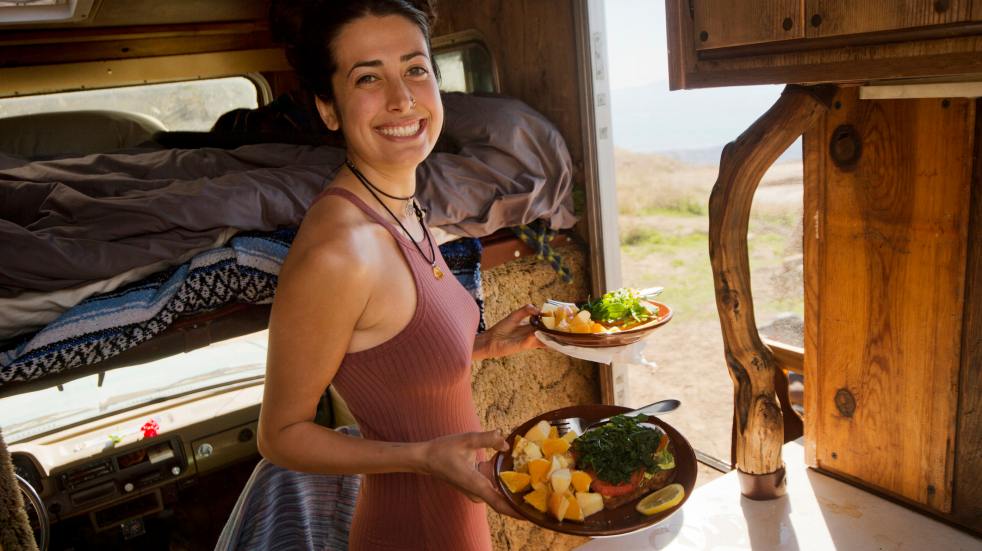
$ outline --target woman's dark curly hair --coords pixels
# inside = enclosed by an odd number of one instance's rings
[[[273,39],[286,45],[286,57],[305,87],[325,101],[332,102],[335,98],[331,79],[338,67],[331,46],[343,27],[352,21],[368,15],[378,16],[399,15],[413,23],[421,30],[427,45],[427,54],[431,55],[430,36],[430,26],[435,20],[434,0],[273,0],[270,9],[270,25]]]

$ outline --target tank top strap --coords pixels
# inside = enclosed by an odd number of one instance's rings
[[[388,230],[392,235],[396,237],[397,241],[404,245],[403,240],[406,239],[400,232],[396,230],[392,223],[388,222],[383,216],[373,209],[368,206],[362,199],[347,189],[331,186],[326,189],[317,199],[330,195],[335,195],[344,198],[361,210],[374,221]]]

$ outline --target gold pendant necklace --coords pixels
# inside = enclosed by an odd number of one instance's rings
[[[431,265],[433,275],[438,281],[444,277],[444,273],[437,263],[437,255],[429,233],[424,225],[423,214],[413,195],[406,198],[390,195],[375,187],[353,164],[350,160],[345,160],[346,165],[349,169],[396,222],[424,260]],[[429,247],[431,258],[427,258],[422,249],[413,238],[401,221],[387,206],[376,193],[376,190],[390,198],[410,201],[406,207],[408,212],[410,203]]]

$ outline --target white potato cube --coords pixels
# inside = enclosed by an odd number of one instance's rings
[[[548,472],[547,477],[551,477],[553,473],[561,469],[566,468],[566,466],[562,460],[560,455],[557,454],[552,456],[552,461]]]
[[[599,493],[583,492],[576,492],[576,498],[582,513],[584,517],[589,516],[603,509],[603,502],[602,497]]]
[[[544,420],[541,420],[526,433],[525,438],[536,443],[540,443],[548,437],[550,426],[548,422]]]
[[[539,459],[543,457],[540,447],[534,442],[528,441],[524,448],[523,454],[527,461],[530,461],[534,459]]]
[[[555,493],[564,494],[569,489],[571,482],[571,473],[568,469],[564,468],[554,472],[550,477],[552,488]]]

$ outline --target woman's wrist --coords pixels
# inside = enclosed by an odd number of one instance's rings
[[[489,351],[490,345],[489,331],[485,331],[478,334],[475,338],[472,356],[472,361],[480,361],[490,357]]]
[[[429,461],[431,454],[429,448],[429,442],[419,442],[408,445],[406,457],[406,464],[410,472],[429,475],[432,471]]]

